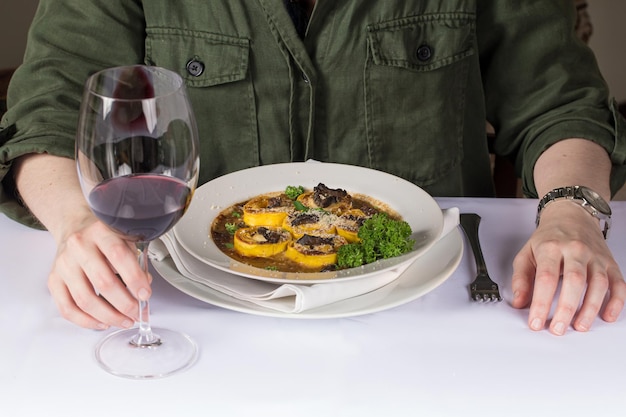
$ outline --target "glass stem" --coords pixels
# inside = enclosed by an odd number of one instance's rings
[[[139,313],[138,334],[134,336],[130,343],[138,347],[146,347],[157,346],[161,344],[161,341],[159,337],[153,333],[150,324],[149,301],[139,300]],[[149,242],[135,243],[139,253],[138,257],[140,266],[146,274],[148,274],[149,264],[148,252]]]

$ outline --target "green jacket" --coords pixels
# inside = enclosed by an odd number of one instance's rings
[[[8,95],[9,110],[2,121],[0,135],[0,209],[11,217],[32,225],[33,219],[17,200],[10,171],[12,159],[29,152],[44,152],[73,157],[77,112],[86,77],[100,68],[137,63],[166,67],[184,75],[201,132],[201,183],[228,172],[257,165],[310,159],[360,165],[386,171],[412,181],[434,195],[492,196],[493,192],[484,122],[488,121],[496,128],[495,152],[513,158],[528,195],[535,196],[532,171],[536,159],[550,144],[567,137],[584,137],[601,144],[610,153],[614,166],[612,188],[616,192],[626,176],[626,128],[609,99],[607,89],[590,50],[574,36],[575,11],[570,0],[379,0],[318,0],[303,41],[298,35],[282,0],[106,0],[42,0],[31,29],[24,63],[14,75]]]

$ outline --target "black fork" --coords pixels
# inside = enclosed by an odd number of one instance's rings
[[[498,286],[489,276],[479,241],[478,231],[481,218],[478,214],[472,213],[462,213],[460,216],[460,223],[467,237],[473,252],[477,268],[477,275],[475,279],[470,285],[470,293],[472,300],[479,301],[502,301]]]

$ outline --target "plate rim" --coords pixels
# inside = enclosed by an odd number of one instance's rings
[[[440,207],[433,197],[420,187],[400,177],[383,171],[361,166],[329,162],[309,161],[305,162],[297,162],[270,164],[238,170],[221,176],[204,184],[196,189],[194,197],[186,214],[174,227],[172,231],[175,237],[181,245],[191,256],[212,267],[231,273],[253,279],[274,283],[311,284],[352,280],[368,277],[399,266],[412,261],[423,254],[436,243],[443,228],[443,215]],[[238,262],[224,254],[218,255],[223,258],[220,262],[198,253],[195,247],[191,247],[182,231],[191,220],[191,213],[195,213],[196,207],[206,196],[211,188],[219,188],[224,183],[231,182],[231,190],[240,178],[254,173],[269,172],[274,174],[278,171],[293,169],[296,173],[300,169],[309,170],[314,168],[318,172],[320,167],[324,170],[352,170],[356,172],[366,172],[381,178],[401,184],[409,189],[428,203],[428,207],[422,202],[421,206],[416,207],[417,211],[427,209],[437,213],[436,223],[429,233],[429,240],[415,251],[398,257],[377,261],[359,268],[366,271],[358,274],[358,269],[343,270],[331,272],[311,273],[292,273],[267,271]],[[243,197],[234,197],[217,206],[212,204],[206,209],[208,218],[210,210],[218,210],[215,214],[232,204],[268,191],[260,190],[254,195]],[[221,252],[210,238],[203,237],[204,245],[216,253]],[[200,220],[201,225],[205,228],[209,227],[215,216],[212,216],[208,225],[205,224],[206,220]],[[352,190],[346,187],[350,192],[367,194],[361,190]],[[414,236],[420,238],[419,231],[414,231]],[[388,201],[382,201],[387,204],[393,204]],[[405,213],[399,213],[405,217]]]

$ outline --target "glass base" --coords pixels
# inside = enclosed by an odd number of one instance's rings
[[[135,379],[151,379],[165,377],[186,369],[194,363],[198,356],[198,348],[195,342],[185,334],[161,328],[153,328],[153,333],[160,339],[160,343],[144,346],[138,346],[131,341],[138,335],[138,329],[124,329],[111,333],[98,343],[95,354],[97,361],[104,370],[117,376]]]

